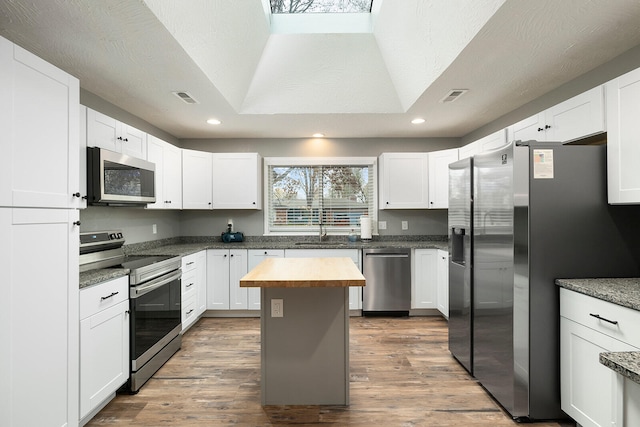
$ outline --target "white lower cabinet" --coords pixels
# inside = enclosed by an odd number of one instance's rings
[[[129,293],[128,277],[126,276],[80,290],[80,421],[82,425],[92,417],[114,397],[116,392],[129,378]]]
[[[437,309],[446,317],[448,317],[448,255],[447,251],[436,249],[414,249],[412,259],[412,296],[411,309]]]
[[[447,318],[449,317],[449,255],[447,251],[441,250],[437,250],[437,307],[441,314]]]
[[[247,272],[247,249],[212,249],[207,251],[207,309],[212,310],[234,310],[241,309],[246,310],[248,307],[247,289],[239,287],[239,281]]]
[[[599,354],[603,352],[636,351],[640,350],[640,332],[637,327],[640,322],[640,312],[565,289],[560,289],[560,315],[561,340],[560,356],[561,378],[561,406],[564,411],[583,427],[617,427],[630,426],[621,419],[621,411],[617,409],[623,405],[624,395],[624,388],[621,381],[613,370],[599,363]],[[617,322],[617,324],[610,323],[595,316]]]
[[[412,290],[412,308],[437,308],[437,272],[438,268],[437,249],[415,249],[412,258],[413,271]]]
[[[250,271],[267,258],[284,258],[284,250],[264,249],[260,249],[258,250],[248,250],[248,271]],[[255,288],[247,288],[248,309],[253,310],[260,310],[260,304],[261,292],[260,288]]]
[[[348,257],[352,259],[360,271],[362,270],[360,256],[361,251],[357,249],[287,249],[285,252],[285,258],[301,258],[324,257]],[[349,310],[358,310],[362,308],[362,287],[349,287]]]
[[[201,314],[205,311],[206,305],[206,289],[207,285],[206,272],[206,251],[200,251],[200,252],[182,257],[182,305],[181,303],[182,316],[181,320],[182,326],[182,331],[184,331],[194,324]]]

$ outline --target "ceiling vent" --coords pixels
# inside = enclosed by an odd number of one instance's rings
[[[171,92],[183,101],[188,104],[198,104],[198,101],[193,98],[189,93],[185,92]]]
[[[461,96],[469,90],[466,89],[454,89],[449,92],[445,97],[440,100],[441,103],[448,103],[452,102],[456,100]]]

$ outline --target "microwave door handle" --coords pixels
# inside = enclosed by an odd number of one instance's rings
[[[130,298],[136,298],[152,291],[158,288],[179,278],[182,273],[180,269],[166,277],[161,277],[157,279],[137,287],[132,288]]]

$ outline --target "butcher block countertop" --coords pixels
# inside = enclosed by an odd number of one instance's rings
[[[305,287],[336,287],[365,286],[365,279],[351,258],[344,258],[267,258],[243,277],[240,281],[240,287],[277,287],[282,288]]]

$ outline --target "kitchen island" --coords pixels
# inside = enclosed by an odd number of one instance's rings
[[[350,258],[272,258],[263,261],[240,280],[240,287],[261,287],[261,379],[262,405],[349,405],[349,315],[348,286],[365,286],[365,279]]]

